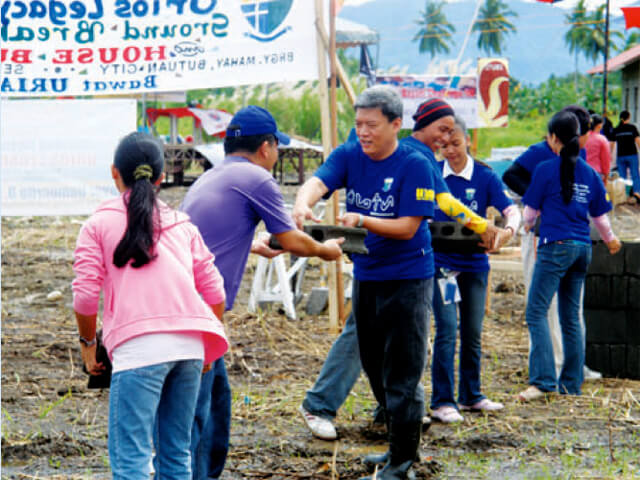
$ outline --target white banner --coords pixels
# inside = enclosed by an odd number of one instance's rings
[[[0,48],[2,67],[0,95],[14,97],[130,94],[318,79],[314,1],[310,0],[119,0],[111,2],[100,0],[71,0],[28,1],[4,0],[0,12]]]
[[[91,213],[99,203],[118,194],[110,174],[110,167],[116,145],[122,137],[136,128],[136,100],[104,100],[45,100],[1,101],[0,106],[0,151],[2,200],[0,206],[1,214],[5,216],[34,215],[78,215]]]
[[[475,128],[479,126],[478,114],[477,81],[475,76],[446,76],[391,75],[377,77],[376,83],[388,85],[396,89],[401,96],[404,104],[403,128],[412,129],[414,124],[413,115],[421,103],[431,98],[439,98],[449,103],[457,115],[461,117],[466,123],[468,128]]]

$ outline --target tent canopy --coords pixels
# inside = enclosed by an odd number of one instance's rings
[[[208,135],[217,136],[223,138],[227,127],[233,116],[226,111],[214,109],[205,109],[190,107],[178,107],[176,108],[147,108],[146,112],[150,123],[153,124],[159,117],[164,116],[172,118],[178,118],[191,117],[195,119],[197,128],[201,126]]]
[[[364,25],[338,17],[336,19],[336,43],[338,48],[344,48],[362,45],[376,44],[379,43],[379,33]]]

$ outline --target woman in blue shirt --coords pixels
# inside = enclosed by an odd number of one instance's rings
[[[531,342],[529,362],[529,387],[517,396],[522,401],[528,401],[542,396],[547,392],[559,391],[566,394],[580,395],[583,378],[584,352],[584,334],[579,318],[582,288],[588,266],[591,260],[590,216],[611,254],[617,253],[622,246],[613,233],[606,214],[612,207],[607,197],[603,182],[597,172],[579,157],[579,125],[577,117],[572,112],[562,111],[554,115],[548,125],[548,141],[551,149],[560,156],[543,162],[535,168],[530,187],[523,198],[525,228],[530,231],[538,215],[541,215],[540,237],[535,265],[526,308],[526,316]],[[546,318],[551,298],[558,292],[559,313],[564,351],[564,362],[558,378],[554,365],[550,335]]]
[[[458,410],[458,404],[461,410],[498,410],[503,408],[502,404],[487,399],[480,390],[481,331],[484,314],[489,265],[487,254],[440,253],[436,251],[434,255],[436,270],[436,282],[433,302],[436,327],[432,368],[432,396],[431,400],[432,418],[448,423],[464,420]],[[506,195],[499,177],[485,164],[474,161],[468,154],[468,137],[463,121],[457,118],[448,143],[442,149],[447,162],[440,162],[443,177],[452,195],[461,201],[475,213],[485,217],[487,206],[495,206],[507,219],[506,230],[513,234],[520,222],[520,212]],[[454,400],[454,362],[459,310],[460,318],[460,361],[458,403]],[[443,298],[447,283],[457,282],[460,296],[459,303],[455,299]],[[438,209],[435,215],[436,222],[450,220]]]

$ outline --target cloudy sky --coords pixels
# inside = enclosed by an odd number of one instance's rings
[[[628,6],[632,4],[637,0],[610,0],[611,12],[615,15],[621,15],[620,7]],[[578,0],[565,0],[552,5],[555,7],[569,9],[574,7]],[[345,5],[354,6],[365,4],[374,0],[345,0]],[[588,8],[595,8],[605,3],[605,0],[588,0],[586,1]],[[468,0],[444,0],[450,3],[453,3],[463,1],[470,1]],[[535,3],[537,0],[522,0],[531,3]]]

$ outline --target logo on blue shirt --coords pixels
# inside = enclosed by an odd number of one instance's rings
[[[475,188],[467,188],[465,189],[466,199],[468,200],[472,200],[474,197],[476,191]]]
[[[388,177],[384,179],[384,183],[383,188],[382,188],[384,192],[388,192],[390,190],[394,180],[392,177]]]
[[[293,0],[243,0],[241,6],[242,11],[246,20],[252,28],[254,32],[247,32],[245,35],[261,42],[269,42],[279,37],[291,29],[291,26],[280,29],[281,25],[287,16],[293,3]]]

